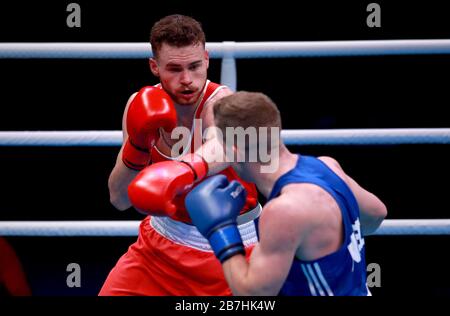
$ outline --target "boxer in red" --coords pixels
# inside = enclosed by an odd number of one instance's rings
[[[31,296],[32,294],[31,289],[21,262],[18,255],[14,249],[5,238],[0,236],[0,299],[5,296]]]
[[[111,202],[118,210],[126,210],[132,206],[148,215],[141,223],[137,240],[119,260],[108,276],[99,295],[232,295],[226,282],[222,270],[208,242],[192,224],[184,205],[184,199],[189,190],[204,179],[220,170],[214,170],[214,164],[207,164],[201,157],[194,154],[203,143],[196,141],[205,129],[214,124],[212,106],[216,100],[233,93],[229,88],[206,80],[209,61],[208,53],[205,48],[205,36],[200,24],[192,18],[180,15],[172,15],[163,18],[153,26],[150,40],[153,52],[150,62],[150,70],[160,81],[158,85],[145,87],[131,96],[125,108],[122,124],[124,141],[108,183]],[[254,221],[259,215],[261,208],[257,201],[257,192],[254,184],[244,182],[231,167],[219,172],[231,180],[238,180],[248,191],[247,200],[238,219],[239,229],[249,254],[257,239]],[[175,127],[184,127],[190,130],[190,137],[179,153],[172,149],[179,140],[170,136]],[[131,182],[134,189],[127,192]]]

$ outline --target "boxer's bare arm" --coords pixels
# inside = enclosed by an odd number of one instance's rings
[[[387,209],[384,203],[376,196],[372,193],[368,191],[363,188],[354,180],[351,177],[347,176],[348,183],[356,198],[359,206],[360,211],[361,229],[363,235],[368,235],[372,234],[376,231],[383,221],[387,215]]]
[[[122,160],[123,145],[122,146],[116,159],[116,163],[109,177],[108,181],[108,185],[110,197],[110,201],[114,207],[120,210],[125,210],[132,206],[129,200],[127,190],[129,184],[139,172],[139,171],[132,170],[126,167]],[[123,142],[124,145],[126,140],[128,136],[126,126],[126,114],[129,106],[131,102],[137,93],[133,93],[135,94],[131,95],[126,105],[123,116],[122,121]]]
[[[211,128],[215,126],[214,121],[213,106],[216,101],[220,99],[233,93],[229,88],[223,88],[213,97],[204,105],[204,109],[201,114],[202,123],[204,128],[208,128],[209,132],[214,133],[206,136],[208,140],[195,152],[205,158],[208,163],[208,175],[212,175],[218,173],[226,168],[231,165],[230,163],[225,161],[225,153],[221,144],[218,140],[214,131],[216,129]]]
[[[375,232],[381,224],[384,219],[387,215],[387,209],[385,205],[377,196],[363,188],[353,179],[344,172],[342,168],[336,160],[330,157],[318,157],[324,162],[344,180],[350,188],[355,196],[359,207],[360,213],[361,229],[363,235],[369,235]]]
[[[296,204],[294,208],[290,202],[284,201],[281,197],[270,201],[265,205],[259,222],[260,234],[260,240],[253,250],[248,263],[243,255],[236,255],[225,261],[223,264],[224,273],[228,283],[234,295],[257,295],[270,296],[278,294],[290,270],[293,259],[298,248],[302,243],[304,232],[308,230],[306,226],[309,221],[307,217],[308,211],[302,212],[302,206]],[[279,216],[282,211],[283,216]]]
[[[227,87],[220,89],[209,101],[204,104],[203,110],[201,114],[202,121],[204,127],[214,126],[214,116],[213,111],[214,103],[218,100],[229,95],[233,94],[233,92]]]

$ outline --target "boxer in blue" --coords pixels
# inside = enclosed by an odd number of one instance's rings
[[[239,176],[248,181],[254,182],[259,190],[268,199],[260,217],[258,228],[259,240],[247,262],[241,238],[236,226],[236,218],[245,200],[246,190],[236,181],[230,182],[222,175],[210,177],[191,191],[186,198],[186,206],[193,223],[210,243],[217,257],[221,261],[225,276],[234,295],[274,295],[349,296],[371,295],[366,283],[366,272],[364,236],[373,233],[380,225],[387,214],[387,209],[380,199],[363,188],[345,172],[336,160],[330,157],[314,157],[291,153],[282,142],[278,134],[278,141],[262,144],[259,136],[256,144],[249,143],[243,148],[235,147],[235,152],[242,157],[248,157],[250,149],[265,145],[278,155],[270,157],[278,168],[272,172],[261,172],[261,167],[268,164],[259,159],[255,162],[242,161],[232,163]],[[227,127],[255,127],[258,132],[261,127],[281,129],[281,118],[277,108],[270,98],[261,93],[237,92],[218,101],[214,106],[214,122],[225,136]]]

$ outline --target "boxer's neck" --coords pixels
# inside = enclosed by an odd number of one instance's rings
[[[267,198],[270,194],[276,181],[284,174],[290,171],[297,165],[298,155],[292,153],[283,145],[281,145],[279,154],[278,159],[278,168],[274,172],[268,173],[261,172],[261,168],[263,165],[259,163],[246,164],[246,168],[250,176],[260,192]]]

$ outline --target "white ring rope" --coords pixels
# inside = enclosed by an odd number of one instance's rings
[[[433,54],[450,54],[450,40],[431,39],[433,40],[380,40],[358,41],[326,41],[292,42],[237,42],[206,43],[206,47],[209,51],[211,58],[222,58],[221,75],[221,83],[228,86],[232,91],[237,91],[237,72],[235,58],[312,57],[353,56],[392,55]],[[148,58],[152,56],[151,45],[147,43],[72,43],[68,42],[58,43],[0,43],[0,58],[69,58],[76,59],[99,58]]]
[[[0,134],[0,146],[121,146],[123,141],[123,136],[121,131],[2,131]]]
[[[137,236],[140,221],[35,221],[0,221],[0,236],[83,236]]]
[[[397,220],[385,220],[382,224],[380,228],[375,232],[375,235],[450,235],[450,219],[420,219],[416,220],[408,219],[399,219]]]
[[[444,39],[437,39],[419,40],[379,40],[357,41],[321,41],[287,42],[207,42],[205,47],[209,50],[211,58],[251,58],[286,57],[310,57],[387,55],[418,54],[450,54],[450,40]],[[133,43],[76,43],[72,42],[50,43],[0,43],[0,58],[148,58],[152,56],[150,43],[141,42]]]
[[[450,128],[415,128],[407,129],[398,128],[394,129],[333,129],[311,130],[284,130],[280,133],[286,145],[374,145],[397,144],[450,144]],[[123,138],[121,131],[4,131],[0,133],[0,146],[121,146]]]
[[[427,54],[450,54],[450,40],[376,40],[374,41],[333,41],[301,42],[241,42],[205,43],[211,57],[228,59],[239,58],[302,57],[353,56]],[[435,128],[433,129],[351,129],[329,130],[282,130],[282,137],[287,145],[371,145],[394,144],[450,144],[450,128]],[[152,56],[150,44],[146,43],[0,43],[0,58],[147,58]],[[0,235],[7,236],[137,236],[140,221],[1,221],[0,226]],[[122,142],[122,131],[21,131],[19,132],[0,132],[0,146],[120,146]],[[374,235],[450,235],[450,220],[385,220]],[[235,74],[235,66],[232,62],[232,69]]]
[[[132,220],[130,221],[0,221],[0,236],[67,236],[72,237],[76,236],[80,237],[85,236],[137,236],[140,222]],[[385,220],[377,231],[372,235],[450,235],[450,219],[436,219],[430,220],[426,219],[414,220],[409,219],[405,220]]]

